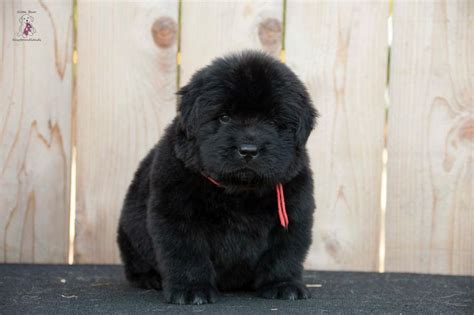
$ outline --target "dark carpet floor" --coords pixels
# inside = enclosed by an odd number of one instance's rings
[[[72,266],[56,265],[28,265],[0,264],[0,314],[91,314],[96,313],[107,314],[186,313],[221,314],[253,314],[274,313],[289,314],[356,313],[431,314],[435,313],[454,314],[474,314],[474,277],[423,275],[414,274],[331,272],[306,272],[304,280],[310,287],[313,299],[300,301],[289,301],[267,300],[256,297],[251,293],[223,294],[215,305],[181,306],[164,304],[161,292],[131,288],[127,285],[120,266],[101,266],[79,265]]]

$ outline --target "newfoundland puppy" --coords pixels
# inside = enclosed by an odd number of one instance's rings
[[[152,149],[140,164],[125,198],[118,229],[118,241],[127,279],[134,285],[145,288],[163,289],[165,299],[170,303],[185,304],[201,304],[215,302],[218,290],[256,290],[261,297],[275,299],[305,299],[310,295],[302,280],[303,263],[310,245],[314,208],[312,176],[305,144],[314,125],[317,113],[303,84],[286,65],[263,53],[248,51],[217,59],[193,75],[189,83],[179,91],[179,113],[167,129],[159,143]]]

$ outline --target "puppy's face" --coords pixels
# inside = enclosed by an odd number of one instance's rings
[[[301,152],[314,123],[316,113],[304,87],[292,72],[284,65],[270,57],[257,53],[246,53],[216,60],[208,67],[200,71],[192,78],[190,83],[180,91],[182,125],[189,139],[196,147],[197,160],[201,171],[228,186],[250,189],[264,185],[272,185],[287,180],[287,176],[298,166],[298,159],[302,158]]]
[[[279,125],[281,121],[276,113],[267,112],[262,109],[251,110],[245,109],[245,105],[240,104],[234,105],[225,103],[212,114],[212,119],[203,123],[197,133],[197,142],[199,146],[199,153],[202,166],[204,172],[227,184],[250,186],[259,185],[263,182],[273,182],[282,177],[289,166],[296,152],[296,143],[293,135],[284,124]]]

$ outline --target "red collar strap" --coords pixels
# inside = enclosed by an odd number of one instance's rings
[[[289,224],[288,216],[287,216],[285,200],[284,196],[283,185],[280,183],[275,186],[277,195],[278,211],[278,212],[280,223],[285,229],[287,229]],[[210,182],[219,187],[223,186],[217,181],[211,177],[204,175]]]

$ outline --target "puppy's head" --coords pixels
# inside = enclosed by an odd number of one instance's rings
[[[219,181],[228,187],[247,189],[255,187],[270,186],[287,180],[296,174],[305,162],[306,156],[304,146],[314,125],[317,113],[303,84],[289,68],[274,58],[259,52],[246,52],[217,59],[210,65],[197,72],[191,79],[190,83],[177,92],[180,97],[180,127],[187,140],[193,147],[193,167]]]

